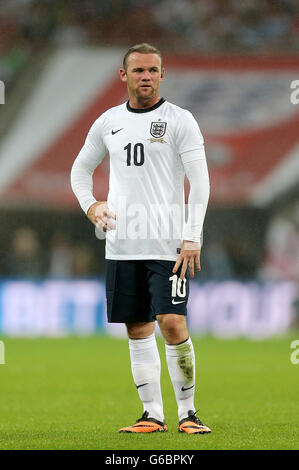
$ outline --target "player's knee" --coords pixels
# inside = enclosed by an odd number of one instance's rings
[[[186,325],[185,317],[175,314],[164,314],[158,316],[158,323],[163,335],[167,342],[172,343],[176,343],[185,340],[188,335]]]
[[[141,322],[139,323],[127,323],[126,325],[128,337],[132,339],[137,339],[144,338],[151,335],[154,331],[154,323],[152,322]]]

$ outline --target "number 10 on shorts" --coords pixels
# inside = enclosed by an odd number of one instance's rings
[[[172,294],[171,292],[172,297],[185,297],[186,295],[186,278],[182,279],[178,278],[179,277],[175,274],[168,279],[171,281],[172,281]]]

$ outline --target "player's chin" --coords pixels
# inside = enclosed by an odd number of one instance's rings
[[[148,86],[149,87],[139,87],[138,91],[141,96],[148,96],[150,97],[154,95],[154,91],[153,88]]]

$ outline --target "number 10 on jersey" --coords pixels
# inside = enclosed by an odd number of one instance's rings
[[[144,145],[141,143],[136,143],[133,148],[133,153],[132,150],[132,144],[130,143],[123,148],[127,151],[127,166],[131,166],[132,164],[132,152],[133,154],[133,165],[138,166],[140,166],[144,164]]]

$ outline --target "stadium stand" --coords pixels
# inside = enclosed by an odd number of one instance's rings
[[[298,2],[294,0],[219,1],[167,0],[147,2],[134,0],[98,2],[94,0],[69,1],[13,0],[0,5],[0,79],[4,81],[7,94],[5,107],[1,109],[0,185],[1,197],[0,217],[2,222],[0,275],[12,274],[7,255],[21,226],[33,232],[44,255],[38,272],[43,275],[90,276],[103,272],[103,244],[97,243],[92,230],[79,212],[69,185],[70,166],[93,120],[106,108],[126,99],[125,89],[118,86],[117,71],[124,50],[128,45],[146,40],[157,44],[163,51],[167,68],[167,84],[162,91],[168,99],[189,108],[198,119],[205,136],[212,186],[210,209],[207,216],[202,279],[220,278],[225,279],[273,278],[271,247],[277,234],[286,232],[279,225],[292,225],[291,246],[298,251],[298,213],[296,202],[298,195],[298,107],[290,102],[290,82],[298,76],[299,66],[298,52],[299,42]],[[106,160],[94,177],[99,197],[106,197],[108,164]],[[299,282],[299,266],[294,265],[290,271],[282,268],[280,278],[290,278]],[[64,237],[74,240],[72,249],[65,249]],[[275,260],[275,272],[285,263]],[[95,266],[90,260],[95,258],[101,261]],[[118,94],[111,93],[117,83]],[[56,262],[61,252],[61,264]]]

